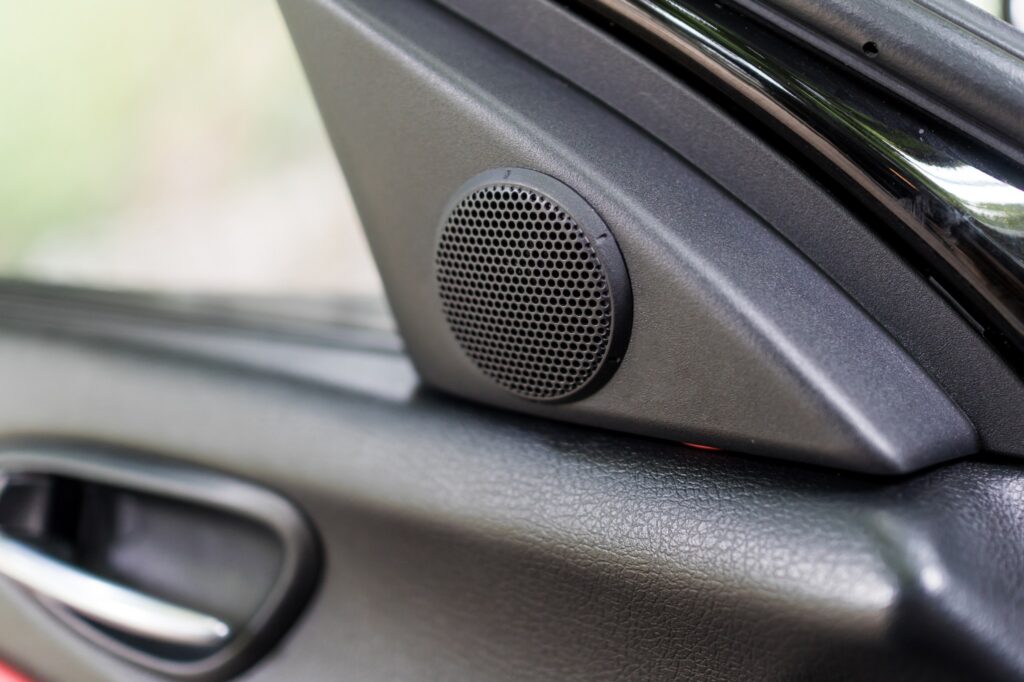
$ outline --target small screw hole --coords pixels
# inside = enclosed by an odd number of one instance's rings
[[[877,44],[872,41],[868,41],[863,44],[862,49],[863,52],[867,57],[872,58],[877,57],[879,53],[879,49]]]

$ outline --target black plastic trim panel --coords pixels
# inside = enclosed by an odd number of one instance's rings
[[[438,0],[439,2],[581,88],[651,134],[706,173],[768,223],[825,272],[906,348],[968,415],[978,429],[984,450],[1024,456],[1024,421],[1020,420],[1018,406],[1024,403],[1024,383],[977,332],[971,319],[929,273],[929,265],[885,229],[875,230],[878,221],[849,190],[826,175],[808,170],[806,159],[772,129],[701,78],[687,71],[641,40],[592,13],[578,13],[580,3],[525,0],[513,3],[492,3],[485,0]]]
[[[970,422],[904,350],[821,272],[722,188],[606,107],[432,3],[396,0],[385,2],[326,1],[282,4],[333,142],[347,174],[406,345],[425,381],[449,391],[514,410],[650,435],[876,473],[904,472],[977,451],[976,435]],[[516,166],[546,173],[572,187],[594,208],[615,235],[634,289],[632,339],[621,365],[603,389],[579,401],[553,407],[516,398],[482,377],[459,347],[447,325],[434,279],[433,248],[444,207],[462,184],[485,169]]]

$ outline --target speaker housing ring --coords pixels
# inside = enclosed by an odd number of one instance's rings
[[[560,403],[580,400],[601,388],[617,370],[627,351],[632,327],[633,303],[628,270],[614,236],[602,218],[577,192],[553,177],[523,168],[498,168],[473,176],[454,193],[442,211],[434,253],[434,270],[442,312],[455,341],[476,369],[514,396],[535,402]],[[487,219],[499,201],[515,203],[510,194],[534,206],[551,202],[550,218]],[[469,227],[467,203],[482,206],[479,232],[488,232],[491,240]],[[514,325],[521,323],[538,337],[525,338]],[[538,271],[551,287],[530,284]],[[509,291],[491,286],[497,278],[505,278]],[[554,347],[518,347],[519,343],[547,343]],[[494,191],[507,199],[486,199]],[[575,259],[562,258],[569,247]],[[541,240],[528,239],[538,233]],[[577,333],[570,329],[578,321]]]

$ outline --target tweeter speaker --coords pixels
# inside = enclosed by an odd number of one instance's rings
[[[435,258],[437,284],[446,321],[461,349],[482,373],[511,393],[530,401],[559,402],[577,400],[599,389],[615,372],[627,351],[632,323],[632,294],[627,269],[615,238],[599,215],[571,188],[550,176],[524,169],[494,169],[473,177],[455,193],[443,212]]]

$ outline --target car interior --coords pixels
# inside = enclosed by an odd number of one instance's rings
[[[1024,105],[1024,3],[951,0],[323,0],[195,3],[152,10],[106,0],[91,10],[0,8],[0,80],[11,101],[0,150],[0,307],[0,681],[185,680],[1024,680]],[[137,207],[100,194],[71,222],[71,192],[96,192],[121,156]],[[140,94],[101,81],[100,60],[112,74],[131,74]],[[62,137],[63,126],[79,125],[90,146]],[[130,94],[142,119],[116,118]],[[242,188],[211,204],[220,185]],[[209,130],[191,117],[214,110]]]

